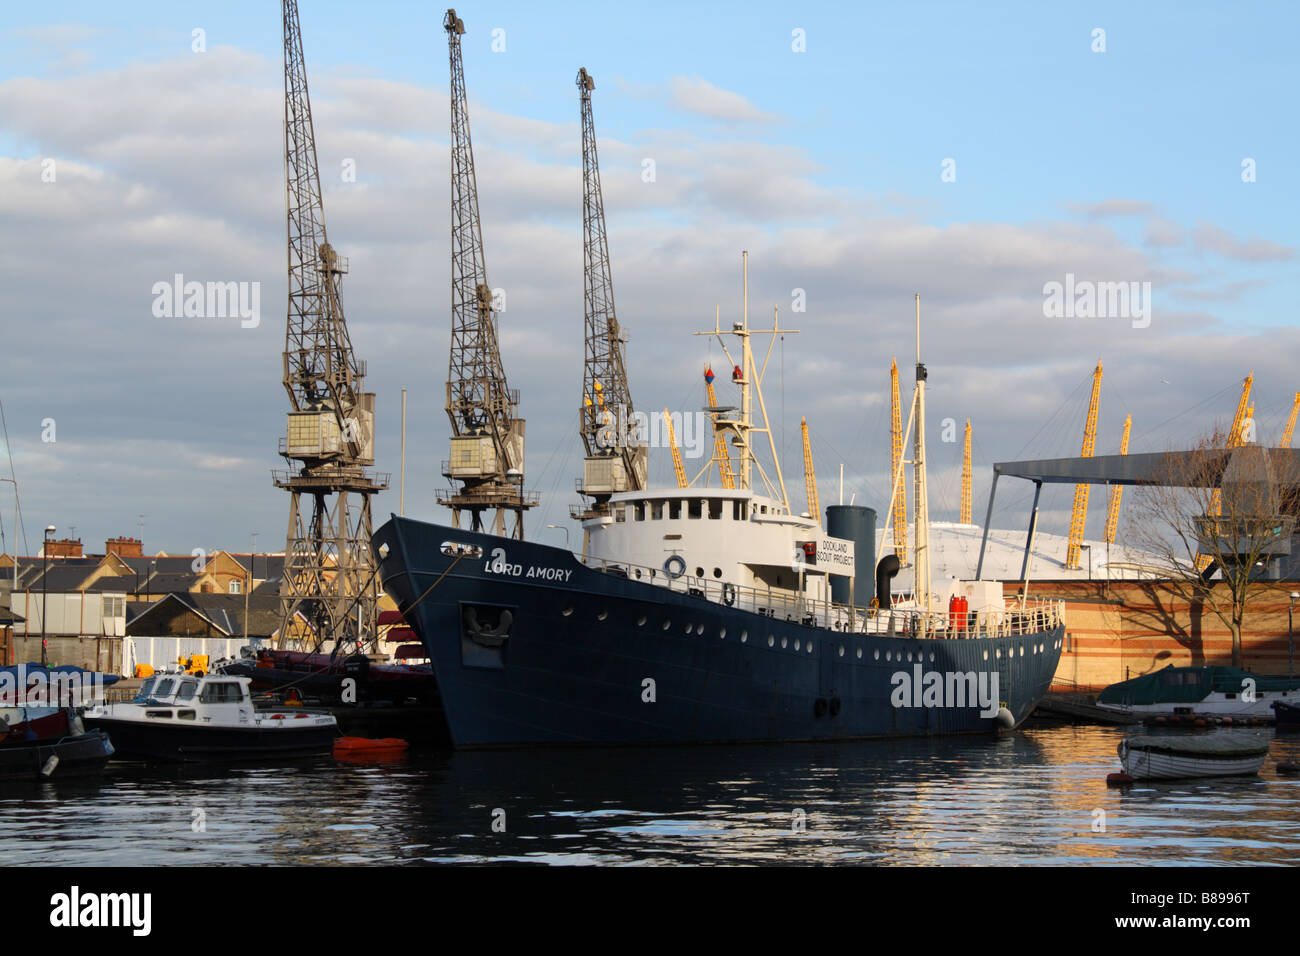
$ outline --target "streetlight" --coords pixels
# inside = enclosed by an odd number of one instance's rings
[[[1288,676],[1294,675],[1293,662],[1294,637],[1293,632],[1293,613],[1296,602],[1300,599],[1300,592],[1292,592],[1289,594],[1290,600],[1288,612]]]
[[[561,526],[554,524],[548,524],[547,528],[562,530],[565,534],[566,542],[566,550],[569,550],[569,528],[566,526]]]
[[[42,667],[47,667],[47,615],[48,573],[49,555],[48,551],[50,535],[54,533],[56,529],[52,524],[44,529],[44,539],[42,551],[43,555],[42,594],[42,611],[41,618],[42,650],[41,659]]]

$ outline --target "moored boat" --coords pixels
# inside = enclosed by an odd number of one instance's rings
[[[42,705],[0,708],[0,777],[63,777],[78,773],[101,769],[115,751],[106,734],[98,731],[87,732],[74,708]]]
[[[1225,717],[1273,717],[1273,702],[1300,704],[1300,678],[1255,674],[1240,668],[1223,666],[1179,667],[1171,665],[1161,670],[1113,684],[1103,690],[1097,701],[1098,707],[1141,716],[1176,716],[1185,715]]]
[[[329,753],[339,728],[333,715],[308,712],[296,707],[264,712],[253,707],[247,678],[222,675],[197,676],[161,674],[146,679],[133,701],[96,706],[85,711],[85,725],[109,732],[120,757],[185,762],[303,757]]]
[[[1289,703],[1282,701],[1274,701],[1272,707],[1275,717],[1278,731],[1300,731],[1300,703]]]
[[[1215,733],[1204,735],[1141,735],[1125,738],[1118,746],[1117,750],[1125,771],[1134,779],[1175,779],[1196,777],[1253,775],[1258,773],[1268,753],[1268,743],[1256,735],[1236,733]]]
[[[747,314],[728,331],[713,327],[740,394],[738,406],[710,405],[699,414],[712,423],[714,457],[691,484],[679,462],[677,485],[637,488],[615,452],[628,433],[623,422],[610,426],[609,451],[587,458],[580,490],[594,501],[574,510],[582,529],[582,553],[485,532],[477,513],[470,529],[394,516],[372,535],[382,584],[428,652],[451,741],[457,748],[788,741],[992,733],[1017,727],[1046,693],[1060,659],[1065,627],[1062,601],[1006,600],[1001,582],[948,581],[957,602],[930,581],[923,434],[926,368],[918,361],[914,404],[917,513],[911,595],[897,602],[889,589],[901,560],[891,553],[877,563],[876,511],[851,502],[821,511],[811,492],[809,514],[792,509],[761,396],[762,368],[753,355],[750,337],[784,330],[750,330]],[[756,451],[759,433],[772,460],[765,468]],[[723,486],[706,487],[715,464]],[[488,438],[453,438],[476,448]],[[605,409],[610,422],[626,410]]]
[[[400,703],[410,700],[433,702],[437,692],[431,668],[426,664],[397,665],[374,663],[363,655],[339,656],[285,650],[245,648],[239,659],[218,664],[221,673],[249,678],[253,690],[277,692],[297,689],[299,693],[332,701],[346,700],[344,680],[351,678],[355,681],[356,696],[349,703],[378,700]]]

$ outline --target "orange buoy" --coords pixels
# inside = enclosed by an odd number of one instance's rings
[[[1125,786],[1133,784],[1134,778],[1127,773],[1115,772],[1107,775],[1106,780],[1107,786]]]
[[[409,742],[399,738],[390,738],[376,739],[356,737],[342,737],[335,740],[333,747],[334,755],[384,755],[406,752],[409,748]]]

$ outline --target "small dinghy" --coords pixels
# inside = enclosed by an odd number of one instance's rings
[[[1134,779],[1172,779],[1213,776],[1257,775],[1268,753],[1268,743],[1253,734],[1219,733],[1202,736],[1135,736],[1127,738],[1118,744],[1118,753],[1126,773]]]
[[[67,707],[25,706],[0,708],[0,777],[50,778],[101,770],[115,751],[106,734],[97,731],[87,732],[75,710]]]
[[[409,742],[399,738],[387,738],[377,739],[354,737],[342,737],[334,741],[332,754],[336,760],[352,763],[386,763],[397,762],[405,759],[409,750]]]

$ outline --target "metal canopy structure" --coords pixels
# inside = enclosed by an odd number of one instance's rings
[[[1198,487],[1218,487],[1235,449],[1194,450],[1068,458],[1030,460],[995,463],[976,573],[976,580],[981,578],[992,513],[999,479],[1004,476],[1034,481],[1035,488],[1021,573],[1024,578],[1035,531],[1042,484],[1083,484],[1171,486],[1182,483],[1171,480],[1171,475],[1182,476],[1193,475],[1199,478]],[[1267,448],[1267,453],[1275,475],[1300,476],[1300,450],[1287,448]],[[1170,467],[1171,457],[1180,461],[1176,470]]]

